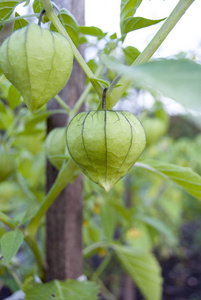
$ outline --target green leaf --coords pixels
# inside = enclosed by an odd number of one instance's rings
[[[161,275],[161,270],[159,265],[156,259],[151,253],[147,252],[136,252],[133,248],[122,246],[114,246],[114,249],[119,260],[126,272],[127,272],[138,287],[146,300],[160,300],[162,292],[162,283],[163,281]]]
[[[43,0],[34,0],[33,5],[33,9],[35,13],[40,13],[43,9],[44,8],[43,4]]]
[[[148,225],[154,228],[158,231],[165,235],[166,236],[171,239],[173,239],[175,238],[172,232],[169,228],[169,227],[164,224],[163,222],[158,219],[151,217],[145,216],[141,216],[143,217],[136,218],[142,221]]]
[[[75,280],[67,279],[69,280],[64,281],[64,282],[56,280],[43,284],[36,283],[31,285],[31,284],[27,285],[24,287],[25,297],[26,300],[39,300],[37,299],[44,300],[55,300],[62,300],[66,299],[71,300],[96,300],[97,298],[98,291],[96,286],[95,283],[89,281],[79,282]]]
[[[121,34],[123,35],[129,32],[143,28],[148,27],[152,25],[154,25],[160,22],[165,20],[165,18],[156,20],[152,20],[140,17],[129,17],[125,19],[121,25]]]
[[[12,13],[17,5],[20,3],[25,2],[21,0],[1,0],[0,3],[0,31],[3,27],[3,23],[4,23],[3,21],[9,18]]]
[[[143,0],[121,0],[120,13],[120,23],[122,23],[125,18],[133,16],[136,12],[137,9],[140,5],[142,1]]]
[[[13,31],[14,29],[14,31],[24,27],[27,26],[28,22],[24,19],[18,19],[20,20],[15,20],[14,25]],[[15,13],[15,17],[16,17],[20,16],[16,11]]]
[[[8,129],[12,123],[14,118],[14,116],[13,111],[9,108],[11,107],[5,106],[0,100],[0,129]]]
[[[183,105],[191,109],[195,109],[197,111],[201,111],[201,104],[200,100],[201,90],[201,65],[192,61],[185,59],[181,59],[177,60],[173,59],[165,59],[157,60],[138,65],[134,67],[129,67],[122,64],[118,61],[118,64],[113,57],[102,55],[101,59],[107,67],[115,70],[129,79],[134,82],[137,87],[141,87],[146,89],[152,92],[157,91],[162,94],[177,101]]]
[[[21,231],[18,230],[14,231],[8,232],[3,235],[0,240],[1,249],[4,263],[9,263],[12,258],[16,255],[23,241],[23,234]]]
[[[167,163],[165,163],[153,160],[144,160],[146,161],[139,162],[134,165],[137,167],[141,167],[147,169],[160,175],[166,178],[167,179],[168,178],[179,185],[186,191],[193,196],[198,199],[201,200],[201,176],[194,172],[189,168],[179,166]]]
[[[21,100],[20,102],[21,98],[21,95],[17,89],[12,85],[11,85],[9,89],[8,95],[8,99],[9,105],[11,109],[14,109],[20,104]]]
[[[93,26],[79,26],[79,29],[82,34],[93,36],[96,36],[99,40],[103,38],[108,34],[106,33],[104,33],[100,28]]]
[[[101,204],[101,211],[100,215],[101,217],[101,221],[104,231],[106,239],[108,243],[112,242],[113,238],[114,230],[115,230],[116,220],[114,209],[106,202],[105,202]]]
[[[115,33],[111,35],[110,34],[110,39],[113,40],[117,39],[117,34]]]
[[[110,200],[110,204],[116,212],[117,213],[131,225],[132,221],[132,215],[131,211],[123,206],[121,202],[120,204],[115,198],[114,200]]]
[[[30,1],[31,0],[25,0],[25,4],[23,6],[25,7],[29,5]],[[23,2],[24,2],[24,1],[23,0]]]
[[[124,53],[125,60],[128,65],[131,65],[136,59],[140,54],[140,52],[137,48],[130,46],[127,47],[122,49]]]
[[[65,28],[70,37],[73,41],[75,45],[78,45],[79,27],[79,26],[76,20],[72,14],[68,10],[63,8],[64,9],[61,9],[58,15],[58,17],[61,22]],[[52,31],[56,31],[56,29],[52,23],[51,22],[50,28]]]

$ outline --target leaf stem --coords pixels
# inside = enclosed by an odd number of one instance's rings
[[[20,279],[17,275],[12,269],[10,264],[7,264],[1,263],[1,267],[2,265],[6,270],[7,268],[8,273],[12,276],[19,288],[20,289],[22,289],[22,283]]]
[[[41,14],[37,13],[33,13],[35,14],[29,14],[21,16],[19,16],[7,19],[0,22],[0,26],[4,25],[8,23],[12,22],[26,18],[33,17],[37,17]]]
[[[84,248],[82,254],[83,252],[83,256],[86,257],[90,256],[93,252],[100,248],[108,248],[108,244],[106,242],[102,241],[100,242],[98,242],[88,246],[89,247]]]
[[[15,230],[18,225],[16,222],[15,222],[2,212],[0,210],[0,221],[9,227],[10,229]]]
[[[54,96],[55,100],[59,103],[62,108],[64,108],[69,114],[71,112],[71,108],[67,105],[59,95],[55,95],[57,96]]]
[[[102,86],[98,81],[86,63],[75,45],[68,34],[58,18],[57,17],[54,11],[50,0],[43,0],[43,3],[46,14],[49,19],[54,25],[58,31],[59,32],[65,36],[68,40],[71,46],[74,53],[74,55],[79,64],[89,79],[100,97],[102,96],[103,87]]]
[[[30,222],[25,231],[27,237],[28,236],[34,238],[38,229],[41,220],[49,208],[56,198],[67,184],[76,176],[74,175],[78,175],[80,171],[79,172],[78,168],[70,158],[68,162],[68,163],[65,164],[60,171],[53,185],[41,204],[37,212]]]
[[[44,277],[44,262],[41,253],[39,249],[36,241],[31,237],[25,234],[24,239],[32,251],[36,259],[39,269],[39,275],[42,280]],[[15,230],[18,226],[18,224],[12,220],[6,215],[4,213],[0,212],[0,221],[2,222],[10,228],[10,229]],[[22,229],[20,230],[24,233]]]
[[[96,271],[93,273],[92,280],[95,281],[97,280],[104,271],[108,265],[112,257],[113,253],[112,251],[111,251],[107,253],[105,257],[101,263],[98,267]]]
[[[156,34],[144,50],[137,58],[130,67],[133,67],[137,65],[148,61],[153,55],[168,35],[173,28],[184,14],[186,11],[195,0],[180,0],[179,2]],[[123,76],[119,82],[119,87],[114,88],[114,84],[111,84],[111,85],[107,93],[107,109],[111,109],[117,102],[132,82],[124,77]],[[116,77],[115,80],[115,84],[117,83]]]

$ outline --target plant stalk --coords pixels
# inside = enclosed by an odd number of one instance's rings
[[[31,237],[27,235],[25,235],[24,238],[25,241],[28,245],[32,251],[36,259],[37,265],[38,263],[39,272],[40,273],[38,273],[41,280],[44,280],[45,270],[45,265],[44,260],[41,254],[41,252],[37,244],[36,240],[35,240]]]
[[[11,230],[15,230],[18,225],[11,219],[6,215],[4,213],[0,211],[0,221],[10,228]]]
[[[61,107],[67,111],[69,114],[71,112],[71,108],[65,103],[61,97],[57,94],[58,95],[54,96],[55,100],[59,103]]]
[[[101,264],[99,266],[93,275],[92,278],[93,281],[96,281],[104,271],[108,265],[111,260],[113,253],[111,250],[109,253],[107,253]]]
[[[27,227],[25,232],[27,237],[28,236],[34,238],[36,234],[41,220],[49,208],[56,198],[67,184],[77,175],[82,171],[79,171],[77,166],[73,163],[72,159],[69,159],[68,163],[64,165],[58,175],[54,184],[47,195],[46,196],[40,206],[36,214],[32,219]]]

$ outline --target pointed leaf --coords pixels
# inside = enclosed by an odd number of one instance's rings
[[[8,95],[8,99],[9,105],[11,109],[15,109],[20,103],[21,95],[17,89],[12,85],[11,85],[9,89]]]
[[[87,281],[81,282],[75,281],[77,280],[71,280],[69,279],[63,282],[57,280],[43,284],[39,284],[37,283],[30,285],[31,284],[24,286],[25,298],[27,300],[39,300],[37,299],[44,300],[55,300],[62,300],[66,299],[71,300],[96,300],[98,291],[96,286],[95,283]]]
[[[122,49],[124,53],[125,60],[128,65],[131,65],[140,54],[140,52],[137,48],[130,46],[127,47]]]
[[[150,91],[157,91],[167,97],[171,98],[185,106],[191,109],[194,109],[201,112],[201,104],[200,100],[201,90],[201,65],[192,61],[185,59],[181,59],[177,60],[173,59],[165,59],[157,60],[141,64],[134,67],[129,67],[122,64],[118,61],[118,62],[112,57],[102,55],[101,59],[107,67],[115,70],[122,74],[129,79],[134,82],[136,86],[145,88]]]
[[[31,0],[25,0],[25,4],[23,6],[25,7],[29,5],[30,1]]]
[[[133,16],[136,12],[137,9],[140,5],[142,1],[143,0],[121,0],[120,13],[120,22],[122,23],[125,18]]]
[[[156,259],[151,253],[147,252],[139,252],[137,253],[134,249],[123,246],[115,246],[115,251],[118,258],[123,267],[141,291],[144,296],[146,300],[160,300],[162,292],[162,283],[163,281],[161,275],[161,270],[159,265]]]
[[[1,0],[0,3],[0,31],[3,28],[4,20],[8,19],[14,10],[16,6],[20,3],[25,2],[21,0]]]
[[[23,234],[21,231],[18,230],[14,231],[8,232],[3,235],[0,240],[1,249],[4,263],[9,263],[12,258],[16,255],[23,241]]]
[[[14,25],[13,31],[14,29],[14,31],[21,28],[26,26],[28,23],[25,19],[18,19],[20,20],[15,20]],[[15,13],[15,17],[16,17],[20,16],[16,11]]]
[[[137,167],[141,167],[147,169],[160,175],[166,178],[168,178],[179,185],[186,191],[198,199],[201,200],[201,176],[194,172],[189,168],[179,166],[167,163],[165,163],[153,160],[144,160],[146,161],[139,162],[134,165]]]
[[[121,25],[121,33],[122,35],[132,31],[147,27],[154,25],[160,22],[165,20],[165,18],[156,20],[152,20],[140,17],[129,17],[125,19],[124,20]]]
[[[79,29],[82,34],[93,36],[96,36],[99,40],[103,38],[108,34],[106,33],[104,33],[100,28],[93,26],[79,26]]]
[[[161,220],[151,217],[147,216],[143,216],[138,218],[139,219],[148,225],[154,228],[158,231],[165,235],[166,236],[171,239],[174,239],[174,236],[172,232],[168,226],[164,224]]]

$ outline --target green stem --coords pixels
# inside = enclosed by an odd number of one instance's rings
[[[92,87],[92,84],[89,82],[81,95],[77,101],[72,111],[71,110],[70,118],[71,120],[73,116],[77,113],[84,102]],[[101,66],[99,66],[95,73],[95,76],[98,77],[101,73],[104,67],[103,66],[102,64]]]
[[[2,265],[6,270],[7,268],[8,273],[12,276],[19,288],[20,289],[22,289],[22,283],[20,279],[19,278],[12,269],[10,265],[11,264],[5,264],[1,263],[1,267]]]
[[[41,252],[37,244],[36,240],[35,240],[31,237],[27,235],[25,235],[24,239],[32,251],[36,259],[37,265],[38,263],[39,271],[38,273],[41,280],[45,279],[44,278],[44,274],[45,268],[44,260],[42,256]]]
[[[108,265],[112,257],[113,253],[111,250],[105,257],[102,262],[99,266],[95,273],[93,274],[92,279],[94,281],[96,281],[104,271]]]
[[[88,256],[92,255],[92,253],[98,249],[103,248],[108,248],[108,244],[106,242],[100,241],[102,242],[98,242],[93,244],[89,246],[84,249],[83,250],[83,255],[84,257],[88,257]]]
[[[10,229],[15,230],[18,225],[17,223],[16,223],[12,220],[6,215],[2,212],[0,210],[0,221],[9,227]]]
[[[37,17],[41,14],[38,13],[34,13],[36,14],[31,14],[20,16],[7,19],[0,22],[0,26],[4,25],[8,23],[12,22],[26,18],[33,17]]]
[[[44,276],[44,262],[41,253],[39,249],[36,241],[29,236],[26,236],[25,234],[24,239],[32,251],[36,259],[36,261],[38,265],[39,269],[39,273],[41,280]],[[12,230],[15,230],[18,226],[18,224],[17,224],[6,215],[4,213],[0,212],[0,221],[4,223],[6,225]]]
[[[186,11],[195,0],[180,0],[179,2],[167,19],[153,38],[144,50],[133,63],[131,67],[135,66],[139,64],[147,62],[153,55],[168,35],[173,28],[184,14]],[[107,109],[111,109],[117,102],[119,98],[120,98],[130,85],[131,81],[126,79],[125,77],[122,77],[119,83],[121,85],[113,90],[113,84],[112,84],[107,93]],[[115,78],[115,82],[116,84],[116,80]]]
[[[74,44],[70,37],[63,26],[60,21],[57,17],[54,11],[50,0],[43,0],[43,4],[46,12],[46,14],[49,19],[60,33],[64,35],[68,40],[71,46],[74,53],[74,55],[76,59],[87,76],[96,90],[99,96],[100,97],[101,97],[103,89],[102,85],[96,80],[96,78],[93,73],[88,66],[81,55],[77,48]]]
[[[98,279],[97,279],[96,283],[97,283],[100,289],[101,295],[103,295],[104,298],[108,300],[116,300],[116,298],[108,289],[105,285],[102,280]]]
[[[19,185],[21,187],[25,194],[28,198],[28,199],[32,200],[36,200],[36,197],[35,196],[31,191],[27,185],[24,178],[23,177],[20,173],[21,172],[16,172],[16,178]]]
[[[54,96],[55,100],[59,103],[62,108],[64,108],[69,114],[71,112],[71,108],[67,105],[59,95],[55,95],[57,96]]]
[[[39,208],[36,214],[30,222],[26,229],[26,236],[28,236],[34,238],[38,229],[41,220],[49,208],[56,198],[67,184],[77,175],[79,171],[77,166],[73,163],[72,159],[69,159],[68,163],[63,166],[58,175],[52,187],[49,192],[44,199]]]

